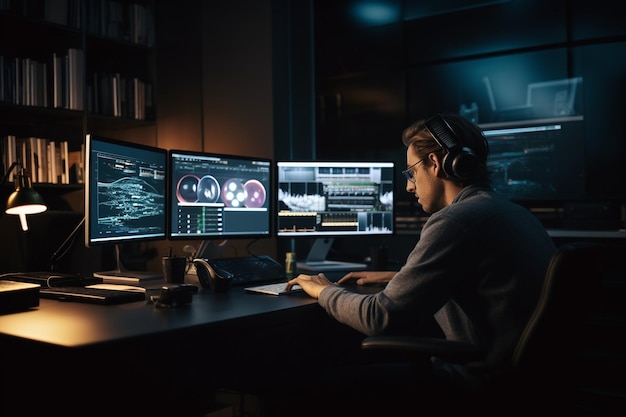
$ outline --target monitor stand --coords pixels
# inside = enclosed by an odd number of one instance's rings
[[[228,239],[224,239],[220,241],[206,240],[202,241],[192,255],[192,257],[197,258],[210,259],[217,258],[220,254],[228,245]]]
[[[297,265],[298,272],[315,272],[338,271],[354,271],[366,269],[367,265],[364,263],[357,263],[326,260],[327,255],[333,244],[335,238],[317,238],[314,242],[309,252],[305,261],[298,262]]]
[[[119,245],[115,245],[116,258],[117,270],[97,272],[92,273],[94,277],[102,278],[104,283],[133,284],[141,284],[150,281],[161,280],[164,276],[160,273],[142,271],[129,271],[125,269],[121,260]]]

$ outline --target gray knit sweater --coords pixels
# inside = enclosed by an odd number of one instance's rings
[[[387,334],[414,334],[422,320],[432,320],[433,315],[447,339],[476,343],[488,348],[489,354],[485,362],[473,366],[484,369],[497,368],[509,361],[518,339],[537,302],[548,264],[555,251],[555,245],[538,219],[526,209],[499,196],[488,189],[478,186],[468,186],[461,191],[449,206],[431,215],[422,230],[420,238],[405,264],[381,292],[376,294],[357,294],[339,286],[329,286],[321,292],[318,302],[331,316],[366,335]]]

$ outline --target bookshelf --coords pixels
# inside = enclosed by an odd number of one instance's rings
[[[156,107],[154,102],[156,79],[154,56],[154,2],[146,0],[0,0],[0,164],[3,170],[18,157],[29,170],[35,184],[69,185],[71,190],[81,183],[82,150],[86,133],[93,133],[146,143],[156,143]]]

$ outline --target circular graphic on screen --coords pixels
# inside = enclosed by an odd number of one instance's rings
[[[199,177],[192,175],[186,175],[181,177],[177,184],[176,191],[176,195],[179,202],[195,202],[197,199],[197,189],[199,181]]]
[[[246,190],[242,182],[239,179],[233,178],[225,182],[222,188],[222,196],[221,198],[224,204],[229,207],[244,207],[247,196]]]
[[[220,187],[218,181],[214,177],[210,175],[206,175],[200,179],[198,186],[197,194],[198,202],[209,203],[213,203],[217,202],[220,196]]]
[[[251,179],[244,184],[244,188],[247,194],[247,197],[245,201],[245,206],[249,208],[259,208],[263,206],[265,202],[266,198],[266,190],[262,183],[255,179]]]

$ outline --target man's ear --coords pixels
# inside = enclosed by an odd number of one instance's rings
[[[439,177],[441,172],[442,175],[444,175],[442,168],[442,162],[439,157],[436,153],[431,153],[428,155],[429,161],[430,159],[431,166],[434,170],[435,175]]]

